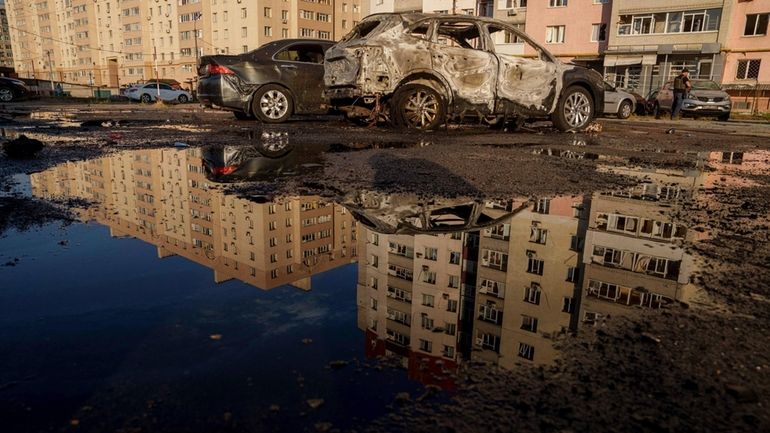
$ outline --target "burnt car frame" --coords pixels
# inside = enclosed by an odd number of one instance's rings
[[[489,18],[459,15],[411,14],[374,14],[366,18],[341,41],[326,52],[325,73],[326,94],[331,106],[346,112],[349,118],[386,116],[395,123],[418,129],[434,129],[449,120],[461,120],[471,116],[485,120],[491,124],[515,119],[550,118],[560,130],[576,130],[584,128],[599,113],[603,113],[604,97],[604,83],[600,73],[575,65],[563,63],[526,35],[508,24]],[[529,56],[498,52],[491,35],[502,32],[529,45],[533,54]]]
[[[199,63],[198,97],[202,105],[232,111],[238,119],[258,119],[265,123],[282,123],[294,114],[319,114],[328,112],[323,97],[323,70],[324,52],[334,44],[330,41],[309,39],[287,39],[266,44],[252,51],[238,55],[219,55],[203,56]]]

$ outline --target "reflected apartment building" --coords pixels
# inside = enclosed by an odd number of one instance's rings
[[[553,346],[554,339],[574,327],[579,301],[581,254],[589,201],[587,196],[561,196],[550,198],[543,198],[528,203],[525,208],[500,225],[481,231],[474,314],[473,358],[494,362],[510,370],[520,363],[548,364],[555,360],[557,353]]]
[[[399,355],[411,378],[426,384],[433,384],[448,388],[453,385],[447,374],[455,369],[459,358],[461,285],[463,281],[463,253],[469,234],[456,233],[412,235],[381,234],[363,226],[358,248],[360,254],[357,289],[358,327],[366,333],[367,355],[372,356]]]
[[[81,219],[106,225],[114,237],[131,236],[156,246],[159,258],[178,255],[212,269],[217,284],[234,278],[264,290],[288,284],[306,290],[311,290],[310,276],[356,261],[356,223],[344,207],[323,201],[314,196],[288,197],[265,203],[259,203],[224,193],[208,180],[201,163],[200,150],[155,149],[121,153],[84,162],[68,163],[31,176],[33,195],[42,198],[57,197],[78,198],[97,203],[82,212]]]
[[[681,170],[671,169],[611,169],[615,172],[637,177],[642,181],[638,186],[617,193],[605,194],[597,193],[593,195],[585,246],[581,324],[592,325],[606,315],[623,315],[630,308],[660,308],[675,301],[688,302],[696,292],[689,279],[693,271],[693,258],[685,251],[685,244],[694,240],[694,233],[676,220],[675,215],[683,202],[690,200],[702,185],[705,177],[702,169]]]

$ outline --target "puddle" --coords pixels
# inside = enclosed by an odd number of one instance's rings
[[[301,195],[252,199],[226,194],[217,182],[280,176],[313,166],[329,148],[296,146],[284,133],[261,135],[258,145],[128,151],[85,162],[67,163],[33,175],[18,191],[40,199],[71,198],[97,203],[78,215],[80,222],[67,227],[49,223],[38,230],[6,232],[0,251],[0,274],[5,288],[0,297],[0,385],[4,422],[7,427],[63,428],[75,418],[81,427],[147,428],[150,418],[160,430],[208,431],[230,428],[252,431],[299,431],[323,422],[344,430],[361,427],[391,411],[393,403],[406,392],[414,397],[435,386],[447,392],[442,398],[463,392],[457,375],[462,366],[481,360],[514,372],[527,366],[550,366],[562,356],[557,346],[571,335],[600,327],[605,318],[661,309],[678,311],[700,293],[692,278],[698,269],[688,248],[704,236],[679,218],[684,205],[698,200],[701,191],[726,182],[737,172],[767,172],[768,153],[743,154],[703,153],[693,170],[600,166],[599,170],[615,170],[640,182],[633,188],[582,195],[514,198],[495,202],[355,191],[334,200]],[[542,149],[534,153],[602,161],[593,153]],[[324,399],[319,409],[308,406],[312,399]]]

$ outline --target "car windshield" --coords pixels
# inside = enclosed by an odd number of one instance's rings
[[[692,80],[692,90],[721,90],[719,85],[713,81],[707,80]]]

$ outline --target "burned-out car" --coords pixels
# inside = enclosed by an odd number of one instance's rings
[[[265,44],[257,49],[240,55],[214,55],[201,57],[199,67],[198,98],[202,105],[232,111],[237,119],[258,119],[265,123],[280,123],[286,121],[293,114],[310,114],[325,113],[327,109],[323,97],[323,72],[324,52],[334,43],[323,40],[300,39],[288,39]]]
[[[550,118],[560,130],[578,130],[588,125],[596,114],[604,110],[604,84],[600,74],[580,66],[562,63],[527,36],[508,24],[488,18],[453,15],[416,14],[377,14],[367,17],[337,44],[326,52],[325,75],[326,94],[332,106],[347,112],[350,118],[385,116],[395,123],[411,128],[433,129],[450,120],[461,120],[472,116],[492,123],[525,118]],[[517,53],[506,53],[495,41],[522,41],[524,49]]]

